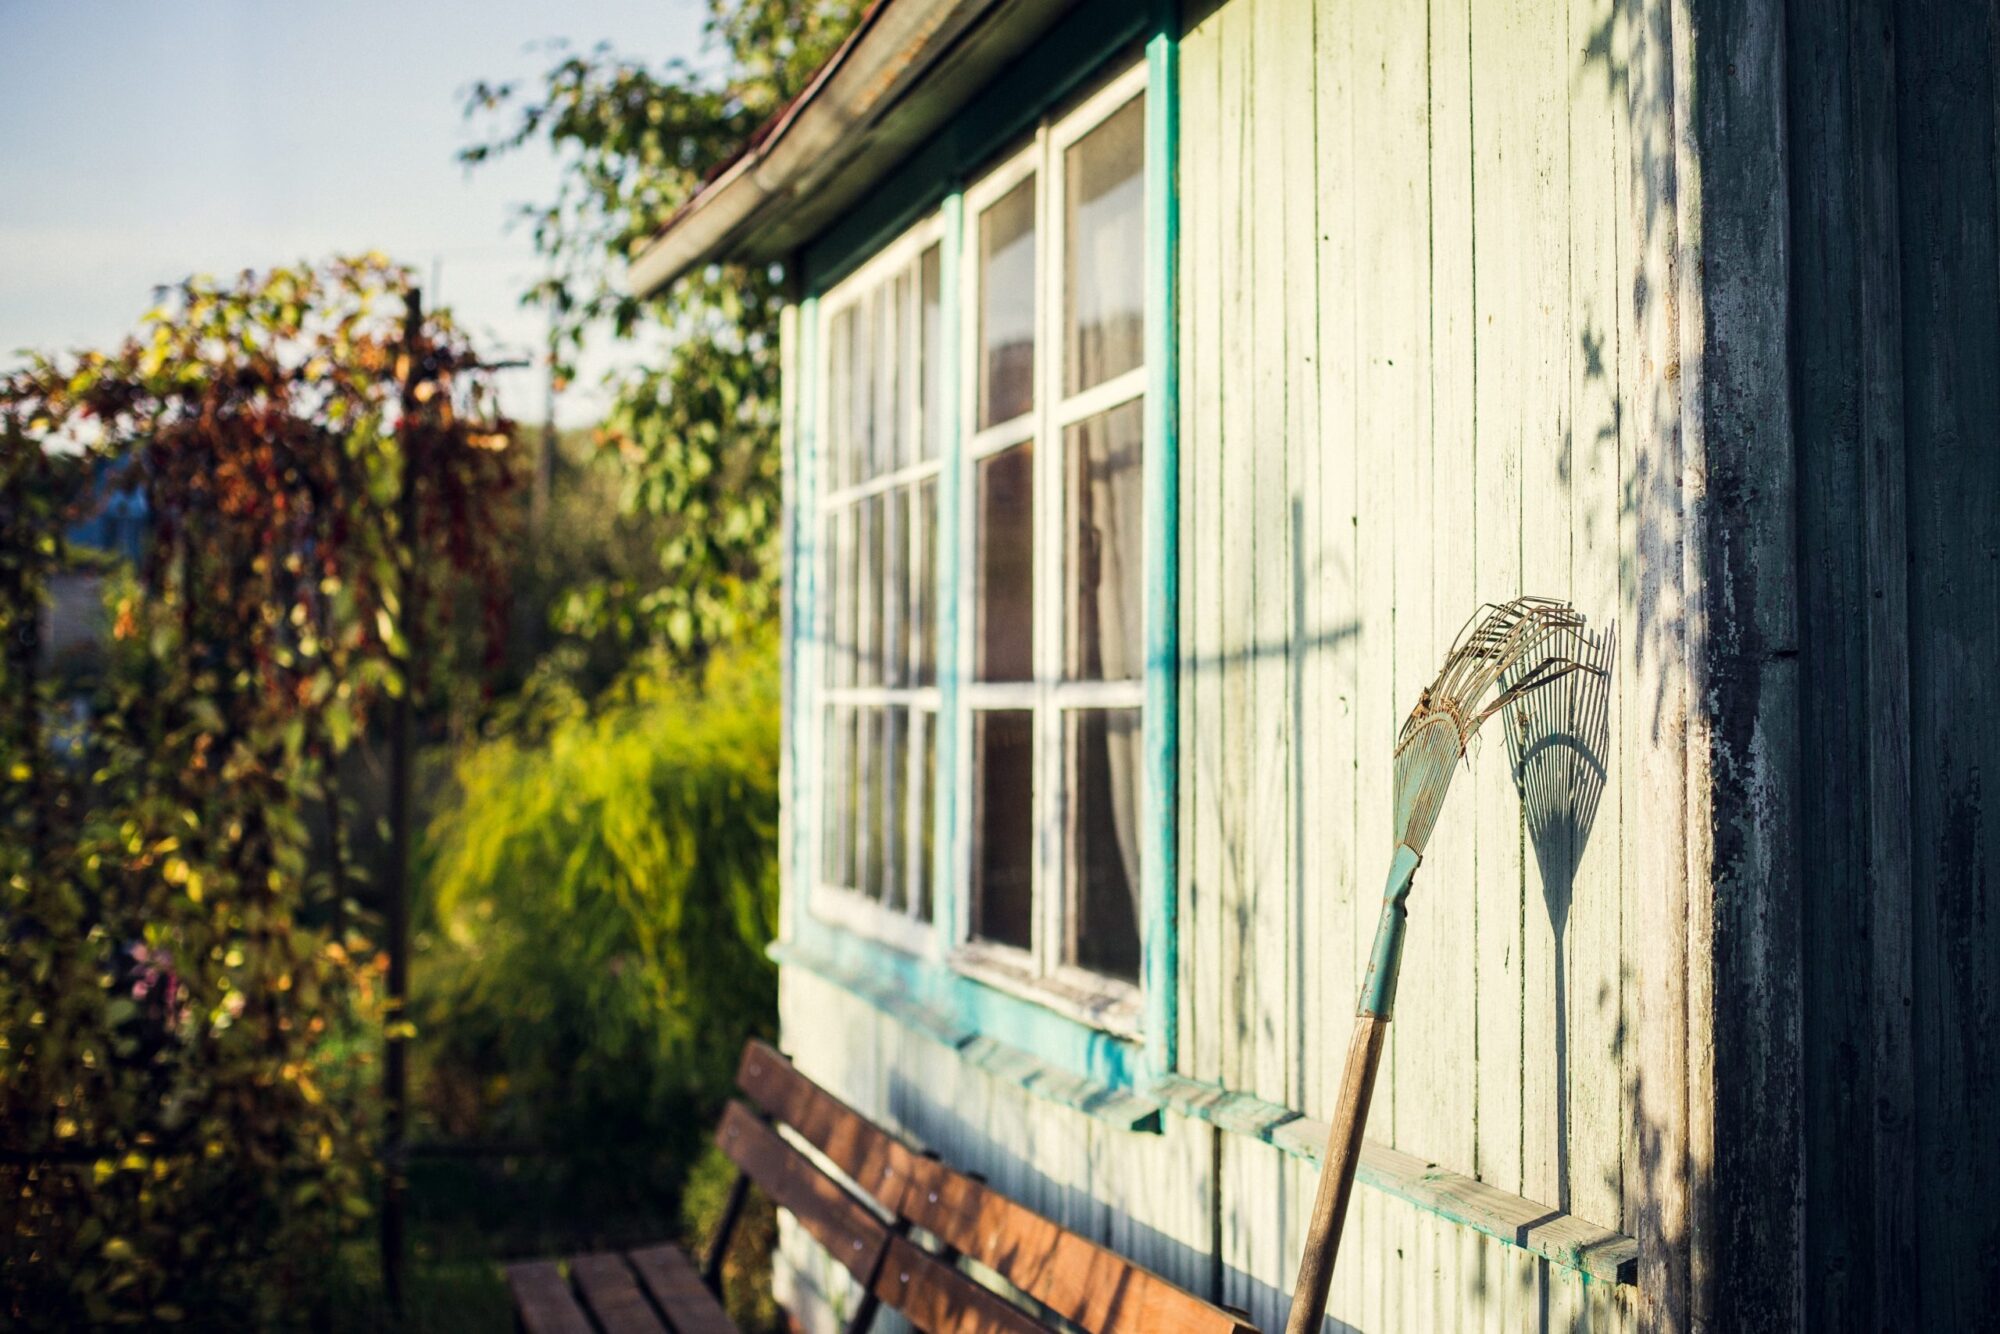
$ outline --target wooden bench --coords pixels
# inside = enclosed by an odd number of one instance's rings
[[[1009,1334],[1049,1330],[1054,1316],[1093,1334],[1256,1334],[1239,1314],[1217,1307],[899,1140],[821,1089],[766,1043],[751,1041],[741,1057],[737,1081],[747,1100],[728,1105],[716,1142],[739,1170],[721,1221],[699,1264],[672,1245],[574,1257],[566,1272],[552,1260],[516,1265],[506,1271],[522,1329],[531,1334],[697,1334],[734,1329],[717,1299],[721,1263],[750,1186],[761,1189],[859,1282],[864,1296],[847,1324],[850,1331],[866,1331],[883,1304],[897,1310],[922,1331]],[[975,1259],[1027,1297],[1034,1310],[1007,1300],[959,1268],[960,1258]],[[785,1126],[859,1189],[859,1195],[777,1131]],[[918,1243],[918,1232],[933,1238],[935,1248]]]

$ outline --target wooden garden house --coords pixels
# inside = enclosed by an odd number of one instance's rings
[[[787,680],[781,1043],[802,1070],[860,1110],[1183,1285],[1281,1329],[1388,853],[1395,729],[1475,606],[1527,591],[1574,602],[1606,674],[1580,679],[1548,736],[1490,731],[1452,793],[1417,880],[1400,999],[1330,1305],[1336,1328],[1977,1328],[2000,1309],[2000,794],[2000,406],[2000,16],[1983,0],[1815,5],[1767,0],[1191,0],[880,0],[820,76],[633,261],[632,285],[650,292],[715,259],[783,264],[797,297],[784,318]],[[788,1228],[779,1297],[809,1329],[833,1329],[853,1299],[845,1275]]]

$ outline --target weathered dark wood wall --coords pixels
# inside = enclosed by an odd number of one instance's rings
[[[1680,93],[1701,174],[1681,229],[1700,249],[1688,289],[1701,331],[1686,427],[1705,487],[1694,526],[1711,720],[1714,1026],[1712,1155],[1696,1215],[1714,1227],[1695,1306],[1731,1327],[1984,1328],[2000,1307],[2000,792],[1984,790],[2000,756],[2000,9],[1991,0],[1688,0],[1693,39]]]

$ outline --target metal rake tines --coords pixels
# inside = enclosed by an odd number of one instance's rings
[[[1522,596],[1509,602],[1483,606],[1461,631],[1436,679],[1424,690],[1400,732],[1394,756],[1395,832],[1400,843],[1421,854],[1428,841],[1459,763],[1474,733],[1492,714],[1575,671],[1601,670],[1553,648],[1580,644],[1584,618],[1565,601]],[[1483,709],[1480,702],[1498,682],[1499,691]]]
[[[1586,621],[1568,602],[1524,595],[1507,603],[1482,606],[1461,631],[1435,680],[1424,690],[1400,732],[1397,745],[1398,758],[1426,720],[1442,713],[1452,717],[1462,754],[1475,731],[1488,717],[1518,698],[1575,670],[1596,670],[1570,656],[1549,651],[1553,644],[1566,640],[1573,643]],[[1526,660],[1536,664],[1510,684],[1484,709],[1478,703],[1508,671]]]

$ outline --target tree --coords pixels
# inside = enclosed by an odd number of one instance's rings
[[[661,365],[619,375],[601,441],[625,472],[624,504],[665,522],[657,580],[647,587],[596,588],[579,602],[579,628],[601,631],[627,624],[638,638],[665,645],[682,661],[699,661],[711,646],[775,616],[781,486],[776,438],[779,388],[776,349],[781,274],[726,264],[690,276],[658,298],[642,301],[616,286],[624,261],[692,197],[706,176],[740,150],[756,127],[795,97],[850,31],[862,6],[855,0],[711,0],[706,33],[723,58],[714,72],[674,59],[656,67],[600,47],[561,59],[532,91],[513,84],[478,84],[466,109],[494,125],[492,137],[463,154],[470,164],[543,138],[561,153],[566,169],[556,198],[524,210],[549,273],[523,296],[552,312],[552,353],[565,377],[586,337],[602,333],[624,340],[649,327],[667,331],[669,349]]]
[[[154,522],[146,557],[117,586],[112,647],[99,678],[57,693],[30,646],[0,663],[0,1122],[8,1129],[0,1321],[60,1328],[177,1320],[198,1310],[212,1324],[263,1327],[295,1318],[333,1239],[369,1212],[381,965],[367,936],[341,923],[339,861],[315,862],[309,813],[340,809],[324,800],[333,764],[383,698],[412,688],[409,605],[447,606],[446,581],[489,582],[502,544],[499,500],[513,488],[507,426],[492,414],[485,369],[446,318],[406,328],[409,275],[376,256],[179,286],[124,346],[61,363],[42,358],[0,381],[0,617],[14,642],[31,642],[50,574],[63,563],[63,531],[111,481],[142,490]]]

